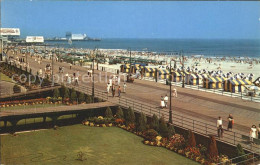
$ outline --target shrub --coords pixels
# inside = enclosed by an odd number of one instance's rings
[[[159,129],[159,121],[158,117],[154,114],[152,118],[151,124],[150,124],[152,129],[156,130],[158,133]]]
[[[60,93],[61,97],[65,98],[64,97],[64,96],[66,88],[63,84],[60,89]]]
[[[92,97],[89,95],[87,95],[86,98],[86,103],[92,103],[93,101],[92,102]]]
[[[131,108],[130,106],[125,112],[124,114],[125,114],[126,125],[133,124],[134,124],[135,120],[135,115],[132,109]]]
[[[80,103],[84,102],[85,100],[85,94],[81,92],[80,91],[79,97],[80,98],[78,98]]]
[[[242,156],[246,154],[245,153],[241,145],[239,144],[238,143],[236,150],[236,157],[240,157],[236,159],[236,162],[240,162],[245,160],[248,158],[246,156]]]
[[[73,87],[71,91],[71,95],[70,99],[72,102],[77,101],[77,96],[76,92],[74,88]]]
[[[21,91],[21,87],[15,84],[13,87],[13,92],[16,93],[20,93]]]
[[[124,115],[122,110],[120,106],[118,106],[116,113],[116,118],[123,119],[124,117]]]
[[[170,138],[175,134],[175,130],[173,125],[169,125],[168,130],[168,138]]]
[[[208,147],[209,158],[212,159],[216,158],[218,155],[218,151],[215,138],[214,136],[210,135],[210,141]]]
[[[161,117],[159,123],[159,134],[163,137],[165,138],[168,137],[168,129],[165,121],[163,117]]]
[[[129,109],[129,122],[132,124],[136,123],[135,122],[135,114],[131,107],[129,107],[128,111]]]
[[[145,138],[146,140],[153,141],[155,140],[156,136],[158,136],[158,132],[153,129],[150,129],[144,132]]]
[[[194,134],[191,130],[189,130],[188,135],[188,146],[191,147],[195,147],[196,146],[196,142]]]
[[[57,99],[59,96],[60,98],[60,93],[58,88],[55,88],[53,93],[53,97]]]
[[[113,118],[113,115],[110,107],[107,107],[106,111],[105,112],[105,117],[109,118]]]
[[[141,113],[138,119],[137,124],[137,131],[142,132],[146,130],[146,126],[147,120],[145,115],[143,114],[145,113]]]
[[[70,98],[70,94],[69,89],[65,87],[64,90],[64,97],[63,98],[65,99],[69,99]]]

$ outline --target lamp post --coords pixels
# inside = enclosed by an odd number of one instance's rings
[[[131,48],[129,48],[130,58],[130,68],[129,72],[131,73],[131,68],[132,70],[131,63],[132,65],[131,52]]]
[[[172,80],[172,72],[171,65],[172,59],[170,62],[170,102],[169,117],[169,124],[172,124],[172,82],[171,84]]]
[[[92,67],[92,100],[94,104],[94,94],[95,96],[94,89],[94,64],[95,60],[96,46],[93,52],[93,53],[92,62],[93,60]]]
[[[182,52],[181,50],[182,62],[182,69],[183,75],[182,84],[182,88],[185,88],[184,79],[184,73],[185,75],[184,70],[184,57]]]

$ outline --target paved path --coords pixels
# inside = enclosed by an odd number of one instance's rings
[[[39,106],[36,110],[36,108],[24,109],[12,110],[8,110],[0,111],[0,117],[10,116],[17,115],[35,114],[47,113],[52,112],[56,112],[73,111],[77,111],[89,109],[93,109],[98,108],[112,106],[116,106],[116,105],[110,102],[100,102],[98,103],[83,104],[68,106],[60,106],[44,108],[39,108]]]

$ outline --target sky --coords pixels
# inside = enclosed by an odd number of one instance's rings
[[[19,0],[2,0],[1,8],[2,20],[2,27],[7,27],[20,28],[22,37],[29,35],[35,35],[49,37],[59,36],[60,37],[65,37],[65,33],[69,31],[73,33],[86,33],[89,37],[106,38],[193,38],[197,39],[201,38],[210,39],[220,38],[231,39],[260,39],[260,2],[232,1],[189,2],[185,1],[89,1],[51,1]]]

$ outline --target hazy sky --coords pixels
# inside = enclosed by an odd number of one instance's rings
[[[109,38],[260,38],[260,2],[237,2],[213,1],[209,2],[163,1],[142,2],[132,1],[112,1],[108,2],[100,1],[48,1],[2,0],[2,27],[15,27],[20,28],[22,36],[31,35],[43,35],[49,37],[59,36],[64,38],[65,32],[70,31],[74,33],[87,33],[90,37]]]

